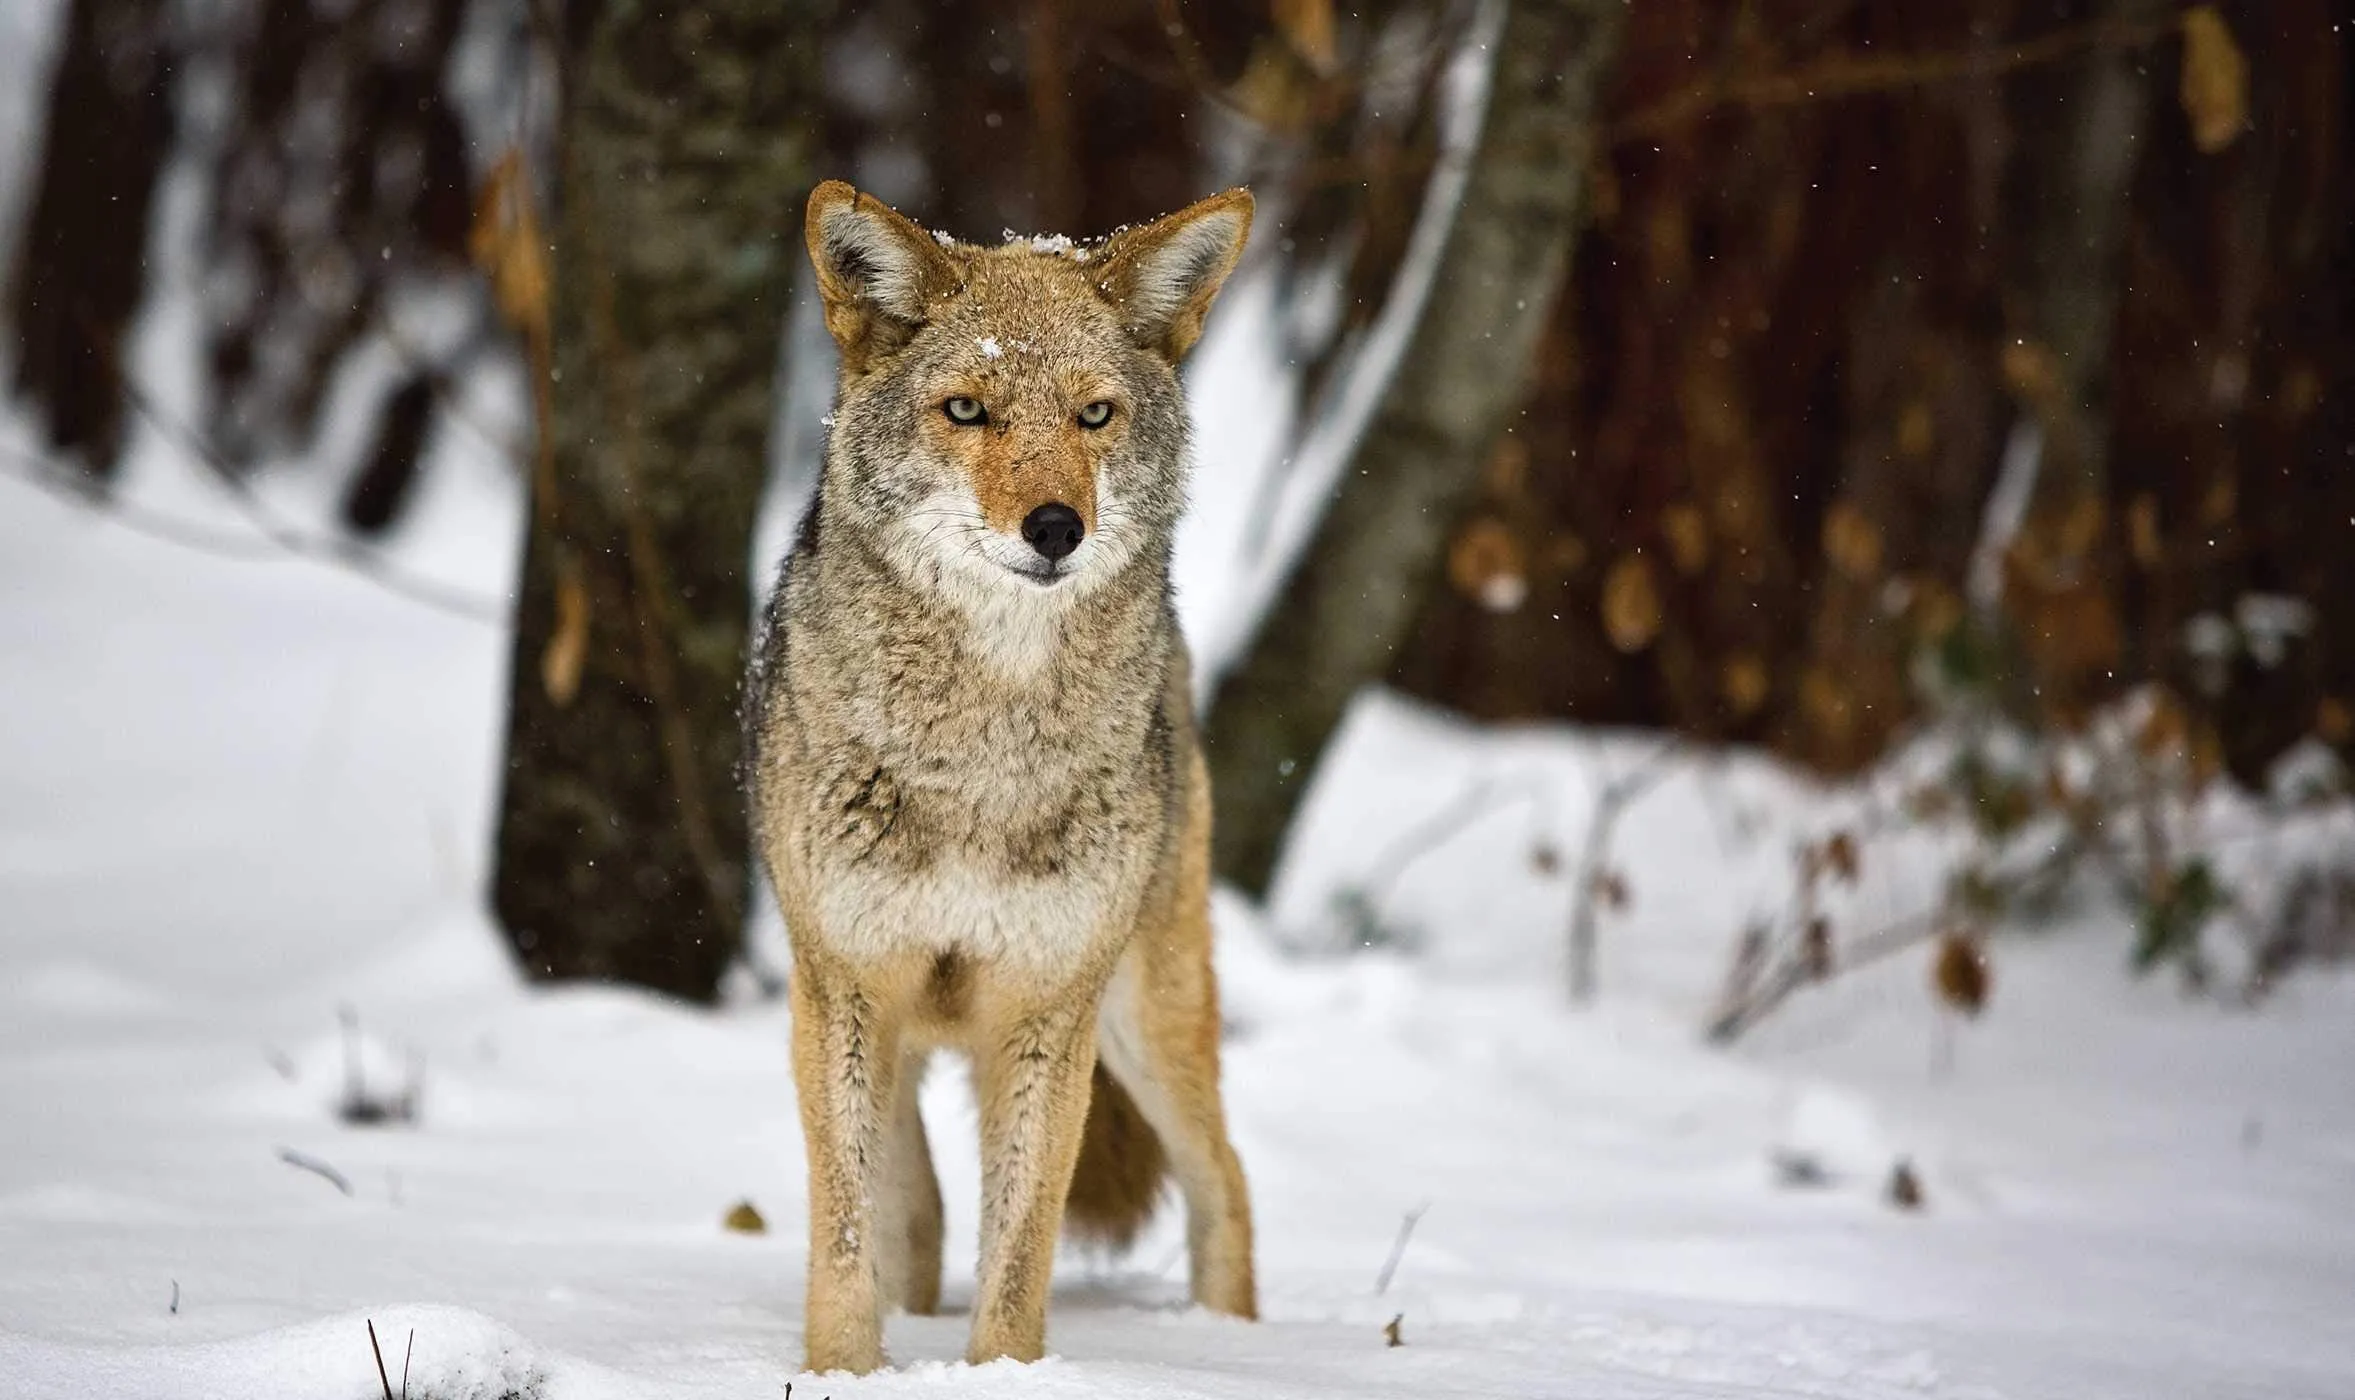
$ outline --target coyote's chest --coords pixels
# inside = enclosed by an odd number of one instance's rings
[[[895,728],[834,752],[809,809],[805,838],[819,933],[839,953],[861,958],[945,952],[1044,975],[1070,965],[1126,928],[1161,842],[1166,770],[1145,733],[1117,746],[1080,745],[1014,725],[944,724]]]

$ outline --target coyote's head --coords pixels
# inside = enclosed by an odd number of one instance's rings
[[[842,182],[827,181],[810,196],[806,232],[828,328],[841,350],[841,384],[833,418],[826,481],[829,513],[850,521],[911,582],[969,602],[1004,602],[1008,593],[1059,599],[1083,596],[1139,558],[1166,549],[1183,502],[1187,426],[1175,366],[1198,338],[1211,301],[1239,258],[1253,213],[1251,196],[1236,189],[1090,245],[1039,237],[979,248],[933,234]]]

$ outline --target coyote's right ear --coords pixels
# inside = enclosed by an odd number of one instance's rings
[[[958,272],[935,239],[904,216],[841,181],[831,180],[819,184],[808,199],[805,232],[828,329],[841,351],[846,370],[860,374],[871,360],[900,348],[926,319],[931,299],[956,289]]]

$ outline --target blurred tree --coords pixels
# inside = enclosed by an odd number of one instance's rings
[[[1218,872],[1253,893],[1266,892],[1293,809],[1350,696],[1389,672],[1485,461],[1522,399],[1541,328],[1561,289],[1582,214],[1596,109],[1614,57],[1623,7],[1615,0],[1510,0],[1497,41],[1486,108],[1461,197],[1427,299],[1377,411],[1356,444],[1337,491],[1282,595],[1242,661],[1220,684],[1206,742],[1219,804],[1214,840]]]
[[[123,448],[124,393],[119,360],[146,289],[149,213],[174,134],[169,76],[174,66],[170,5],[161,0],[71,0],[51,88],[37,183],[12,271],[8,302],[16,344],[14,388],[38,408],[50,445],[70,454],[95,477],[111,476]]]
[[[446,82],[465,16],[464,0],[251,0],[220,11],[232,90],[207,153],[211,196],[205,213],[204,356],[210,386],[207,436],[225,463],[244,468],[269,455],[297,453],[314,441],[329,391],[357,348],[384,331],[401,294],[465,271],[472,186],[467,134]],[[417,467],[431,405],[427,371],[412,366],[409,390],[391,389],[379,405],[378,444],[400,450],[375,452],[346,499],[346,521],[366,531],[395,519]]]
[[[821,39],[831,8],[820,0],[735,0],[667,10],[619,3],[577,9],[565,42],[553,285],[550,447],[535,492],[515,641],[506,777],[497,832],[494,906],[525,967],[537,978],[616,978],[707,1001],[740,947],[747,885],[746,833],[734,775],[740,744],[734,709],[749,610],[745,568],[765,466],[782,327],[798,244],[798,201],[809,185]]]

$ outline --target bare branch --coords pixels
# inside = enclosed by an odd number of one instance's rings
[[[1585,1005],[1595,996],[1596,888],[1616,824],[1629,806],[1664,775],[1679,746],[1675,739],[1665,740],[1631,770],[1606,782],[1598,794],[1572,888],[1572,908],[1568,939],[1569,996],[1574,1004]]]
[[[1392,1248],[1376,1280],[1375,1293],[1378,1297],[1384,1293],[1392,1280],[1413,1232],[1420,1220],[1430,1208],[1432,1202],[1424,1202],[1406,1213]]]
[[[326,1162],[291,1148],[280,1148],[279,1159],[288,1165],[316,1175],[327,1181],[347,1197],[354,1196],[354,1189],[348,1178]]]
[[[385,1400],[394,1400],[393,1393],[372,1319],[367,1321],[367,1329]]]
[[[1740,78],[1714,77],[1609,123],[1607,138],[1612,144],[1653,139],[1728,107],[1771,109],[1932,85],[1945,82],[1999,77],[2017,70],[2059,62],[2092,48],[2144,48],[2178,32],[2178,19],[2139,24],[2091,23],[2067,27],[2005,49],[1886,55],[1842,51],[1786,70]]]

